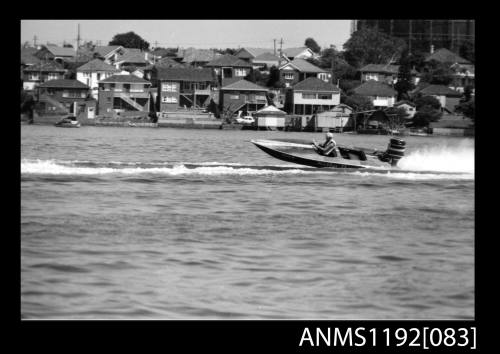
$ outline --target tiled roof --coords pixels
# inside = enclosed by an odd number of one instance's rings
[[[287,48],[282,50],[282,53],[288,57],[294,58],[296,56],[302,53],[303,52],[308,50],[308,47],[297,47],[295,48]]]
[[[211,61],[204,66],[209,67],[252,67],[252,65],[240,59],[239,58],[229,54],[226,54]]]
[[[246,80],[243,79],[238,81],[227,86],[222,87],[221,90],[232,90],[251,91],[268,91],[268,89],[255,84]]]
[[[182,68],[169,68],[157,67],[157,78],[160,80],[166,80],[189,81],[194,82],[209,81],[213,81],[212,72],[210,69]]]
[[[378,64],[367,64],[367,65],[360,69],[358,70],[361,72],[369,72],[382,73],[397,74],[399,70],[399,65]]]
[[[263,53],[257,56],[253,59],[253,62],[266,61],[279,61],[279,57],[275,55],[271,52],[272,53]]]
[[[243,58],[256,58],[256,57],[265,53],[274,53],[274,51],[273,49],[261,48],[243,47],[245,48],[241,48],[239,51],[245,50],[251,55],[249,56],[247,55],[242,53],[241,55],[237,55],[238,57]]]
[[[114,75],[112,76],[107,78],[103,80],[99,81],[99,83],[141,83],[150,84],[150,82],[134,75]]]
[[[425,60],[428,61],[435,60],[442,63],[452,63],[467,64],[471,64],[470,61],[469,61],[465,59],[445,48],[442,48],[437,50],[433,53],[428,55]]]
[[[320,91],[339,92],[339,88],[331,83],[324,82],[324,81],[314,77],[311,77],[299,82],[292,87],[296,91]]]
[[[58,80],[53,80],[47,81],[39,85],[39,87],[46,88],[70,88],[85,89],[89,89],[89,86],[86,85],[77,80],[60,79]]]
[[[109,54],[116,49],[122,47],[120,46],[115,45],[113,46],[96,46],[93,51],[104,57]]]
[[[68,56],[72,57],[76,56],[76,52],[73,48],[61,47],[48,45],[44,47],[49,51],[55,56]]]
[[[461,97],[462,95],[461,93],[450,88],[444,85],[436,85],[432,84],[427,86],[417,91],[423,95],[434,95],[438,96],[457,97]]]
[[[77,68],[77,71],[81,72],[92,71],[90,72],[99,71],[106,71],[119,72],[119,70],[114,67],[115,66],[110,65],[99,59],[94,59],[81,66]]]
[[[403,101],[399,101],[395,103],[394,102],[394,106],[399,106],[405,104],[409,105],[413,107],[417,106],[412,102],[407,100],[401,100]]]
[[[291,65],[301,72],[310,73],[321,73],[328,72],[327,70],[323,69],[320,68],[310,63],[306,60],[305,59],[297,58],[292,61],[281,66],[280,69],[288,65]]]
[[[150,62],[149,61],[145,59],[145,52],[141,52],[138,50],[133,50],[127,49],[127,51],[122,55],[118,56],[117,60],[116,61],[117,63],[121,62],[134,63],[138,63],[142,64],[145,63],[150,64]]]
[[[261,109],[254,113],[255,116],[271,114],[276,115],[286,115],[286,112],[279,109],[272,105],[270,105]]]
[[[188,48],[179,51],[178,57],[182,57],[182,62],[188,63],[197,62],[209,62],[217,58],[218,54],[214,51],[209,49],[204,49]]]
[[[364,83],[354,89],[354,93],[359,95],[366,96],[373,96],[390,97],[395,96],[397,92],[393,88],[386,84],[371,80]]]
[[[24,69],[24,71],[29,72],[34,71],[41,72],[39,71],[50,72],[63,72],[67,71],[58,63],[53,61],[49,61],[47,62],[41,62],[38,64],[33,65]]]
[[[21,63],[29,65],[36,64],[40,62],[40,59],[38,58],[33,54],[37,52],[37,48],[22,48],[21,51]]]

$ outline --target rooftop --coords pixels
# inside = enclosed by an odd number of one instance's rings
[[[396,95],[397,93],[393,88],[386,84],[376,81],[371,80],[362,84],[354,89],[354,93],[359,95],[366,96],[372,96],[391,97]]]
[[[228,54],[226,54],[217,58],[216,58],[205,65],[207,67],[252,67],[252,65],[242,60],[235,56]]]
[[[415,92],[416,93],[420,93],[423,95],[434,95],[438,96],[457,97],[461,97],[462,95],[463,94],[450,88],[444,85],[439,85],[431,84],[422,88]]]
[[[94,59],[81,66],[77,68],[77,71],[83,72],[92,71],[90,72],[101,71],[108,71],[119,72],[119,70],[114,67],[115,66],[110,65],[99,59]]]
[[[367,65],[360,69],[358,70],[361,72],[369,72],[384,73],[397,74],[399,70],[399,65],[381,64],[367,64]]]
[[[170,80],[183,81],[198,82],[213,81],[212,72],[210,69],[183,68],[175,68],[157,67],[157,76],[159,80]]]
[[[39,85],[38,87],[45,88],[68,88],[85,89],[89,89],[89,86],[86,85],[77,80],[59,79],[57,80],[53,80],[47,81]]]
[[[262,48],[243,47],[235,53],[237,57],[244,58],[255,58],[265,53],[274,53],[274,49]],[[244,51],[242,50],[244,50],[250,54],[250,56],[247,55],[243,53],[239,53]]]
[[[314,77],[310,77],[294,85],[293,88],[296,91],[322,91],[335,92],[339,92],[339,88],[331,83],[324,82],[324,81]]]
[[[199,62],[209,62],[213,60],[219,56],[215,51],[208,49],[204,49],[188,48],[186,49],[180,49],[178,52],[178,57],[183,59],[181,61],[186,63]]]
[[[45,48],[55,56],[59,56],[72,57],[76,56],[76,52],[73,48],[65,47],[61,47],[49,45],[43,47]]]
[[[471,62],[461,57],[455,53],[445,48],[440,48],[433,53],[428,55],[425,60],[426,61],[436,60],[437,61],[443,63],[452,63],[467,64],[471,64]]]
[[[304,47],[287,48],[282,50],[282,53],[286,56],[292,58],[293,58],[298,55],[305,51],[310,50],[309,48],[304,46]]]
[[[45,72],[65,72],[66,70],[58,63],[54,61],[50,61],[46,62],[41,62],[37,64],[35,64],[24,69],[25,72],[37,71],[38,72],[44,71]]]
[[[97,46],[92,50],[95,52],[104,57],[112,52],[117,49],[121,47],[122,46],[113,45],[115,46]]]
[[[99,81],[99,83],[139,83],[150,84],[150,82],[134,75],[114,75],[112,76],[107,78],[103,80]]]
[[[221,88],[221,90],[225,90],[252,91],[268,91],[268,89],[255,84],[246,80],[243,79],[228,85]]]
[[[296,59],[281,66],[280,69],[290,65],[294,67],[301,72],[312,73],[321,73],[328,72],[328,70],[322,69],[308,62],[307,60],[299,58],[296,58]]]

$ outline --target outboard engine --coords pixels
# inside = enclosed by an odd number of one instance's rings
[[[384,162],[387,162],[391,164],[391,166],[396,166],[398,162],[404,155],[406,142],[404,140],[397,138],[391,138],[387,149],[385,152],[379,155],[379,159]]]

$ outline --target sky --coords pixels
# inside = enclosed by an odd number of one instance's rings
[[[277,49],[280,45],[280,39],[283,38],[283,48],[303,46],[305,39],[312,36],[321,47],[327,47],[333,44],[340,50],[350,35],[350,20],[21,20],[21,43],[28,41],[32,46],[35,35],[37,39],[37,44],[44,44],[48,42],[62,46],[64,42],[75,45],[78,31],[78,24],[80,24],[80,36],[85,41],[100,41],[99,45],[107,45],[115,34],[133,31],[149,42],[151,47],[157,46],[169,47],[226,48],[250,47],[273,48],[275,38]]]

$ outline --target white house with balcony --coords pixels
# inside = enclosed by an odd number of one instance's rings
[[[340,90],[337,86],[322,80],[316,77],[310,77],[294,85],[292,88],[287,90],[285,102],[285,109],[289,114],[306,115],[311,115],[320,112],[327,111],[340,104]]]
[[[371,100],[374,107],[390,107],[394,106],[395,101],[397,93],[392,87],[384,83],[379,82],[370,80],[364,83],[357,87],[353,90],[354,94],[367,97]]]
[[[91,94],[94,99],[98,99],[98,82],[107,78],[111,76],[119,73],[120,71],[111,65],[99,59],[94,59],[76,69],[76,78],[79,82],[83,83],[88,86],[91,90]]]

